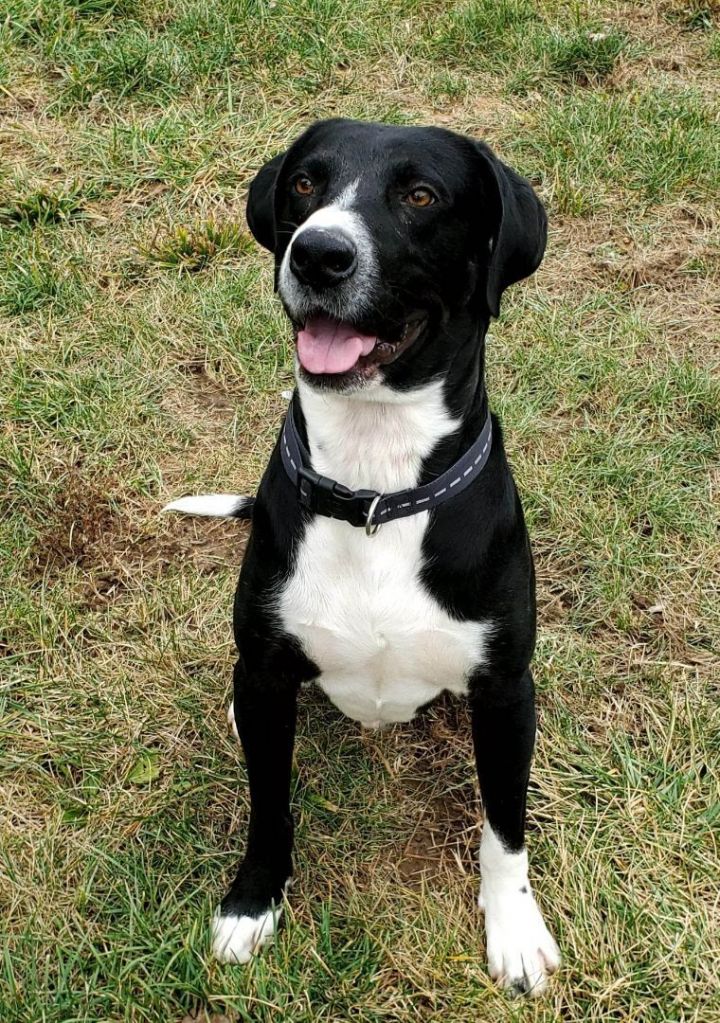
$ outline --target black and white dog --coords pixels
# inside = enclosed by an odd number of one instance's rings
[[[259,171],[250,188],[246,217],[253,234],[274,255],[277,290],[295,331],[297,385],[287,419],[255,499],[213,494],[176,501],[168,509],[196,514],[252,517],[252,530],[235,597],[234,626],[239,655],[234,674],[234,719],[244,751],[252,801],[246,855],[214,921],[214,952],[223,960],[245,963],[274,931],[292,868],[293,823],[288,802],[299,684],[314,680],[343,713],[369,727],[407,721],[445,689],[468,698],[471,706],[474,746],[485,817],[480,851],[481,887],[490,974],[512,991],[539,994],[560,957],[530,888],[524,837],[526,795],[536,724],[530,661],[535,639],[534,572],[523,515],[497,422],[490,417],[484,379],[484,338],[506,287],[532,273],[542,260],[546,239],[546,214],[528,182],[495,157],[487,145],[445,130],[332,120],[317,123]]]

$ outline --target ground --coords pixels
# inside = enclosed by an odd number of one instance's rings
[[[720,15],[715,1],[672,0],[644,3],[505,0],[5,0],[0,21],[0,769],[0,1018],[6,1023],[249,1021],[623,1021],[720,1021],[717,827],[720,816],[716,677],[720,647],[718,245]],[[535,183],[551,215],[550,247],[540,273],[511,294],[489,339],[489,385],[527,510],[539,575],[539,740],[529,801],[530,867],[540,903],[564,953],[564,965],[543,1002],[513,1003],[486,976],[476,857],[480,819],[465,709],[449,699],[410,725],[366,735],[311,691],[302,696],[294,796],[299,846],[287,930],[250,968],[220,966],[209,957],[208,921],[241,852],[248,806],[244,767],[225,723],[233,655],[229,617],[233,587],[247,532],[243,525],[163,518],[158,511],[171,498],[196,491],[254,492],[283,413],[281,391],[291,385],[288,331],[273,296],[270,260],[249,238],[243,216],[245,191],[254,171],[316,117],[337,114],[440,124],[483,137]]]

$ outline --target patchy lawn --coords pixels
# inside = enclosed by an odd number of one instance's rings
[[[711,0],[599,1],[432,0],[5,0],[0,23],[0,904],[3,923],[0,1006],[2,1023],[358,1021],[616,1021],[706,1023],[720,1020],[718,667],[720,651],[719,365],[720,10]],[[529,804],[532,879],[566,962],[543,1003],[514,1004],[496,992],[486,976],[476,863],[479,813],[466,714],[448,699],[411,725],[368,736],[311,692],[301,705],[294,802],[299,838],[290,927],[250,968],[221,967],[208,955],[208,919],[241,852],[248,806],[243,767],[225,725],[232,658],[230,603],[246,527],[160,518],[166,500],[196,490],[254,490],[279,425],[291,376],[287,328],[273,298],[270,263],[248,236],[243,217],[245,189],[254,171],[316,117],[340,114],[415,123],[434,122],[482,136],[535,182],[551,213],[551,244],[538,276],[514,290],[488,344],[491,402],[501,416],[532,533],[539,574],[540,638],[535,662],[541,728]]]

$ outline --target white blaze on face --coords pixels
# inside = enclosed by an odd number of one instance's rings
[[[283,257],[278,277],[278,291],[292,318],[300,323],[310,314],[324,313],[341,321],[352,321],[366,313],[373,303],[373,287],[377,274],[377,260],[371,236],[364,219],[353,207],[357,194],[359,178],[350,184],[331,202],[312,213],[295,231]],[[351,278],[319,295],[300,282],[291,270],[290,263],[292,245],[299,235],[310,228],[342,233],[353,241],[357,251],[357,267]]]

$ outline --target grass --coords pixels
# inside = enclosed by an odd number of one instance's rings
[[[181,272],[196,272],[206,268],[210,262],[233,252],[246,253],[252,248],[253,242],[251,236],[234,223],[219,224],[213,221],[208,221],[195,227],[171,226],[163,236],[155,236],[145,251],[146,258],[164,268],[176,268]]]
[[[717,923],[719,556],[717,527],[718,387],[718,12],[715,3],[542,2],[297,0],[271,5],[248,0],[7,0],[0,23],[0,574],[0,903],[3,921],[0,1016],[4,1023],[304,1021],[618,1021],[710,1023],[720,1019]],[[448,700],[410,725],[366,736],[313,693],[302,697],[294,801],[298,830],[297,878],[285,933],[248,970],[220,966],[209,958],[207,923],[240,852],[248,809],[243,766],[224,725],[232,659],[229,612],[245,527],[162,519],[157,512],[169,497],[199,489],[253,492],[274,441],[291,377],[286,327],[274,301],[269,260],[246,236],[242,205],[251,174],[314,117],[338,114],[440,124],[483,136],[536,183],[552,218],[549,253],[536,279],[514,290],[488,346],[491,397],[502,418],[532,532],[539,577],[540,633],[535,663],[541,728],[529,805],[532,878],[566,961],[544,1003],[517,1005],[497,994],[485,973],[476,861],[479,816],[465,711]]]

